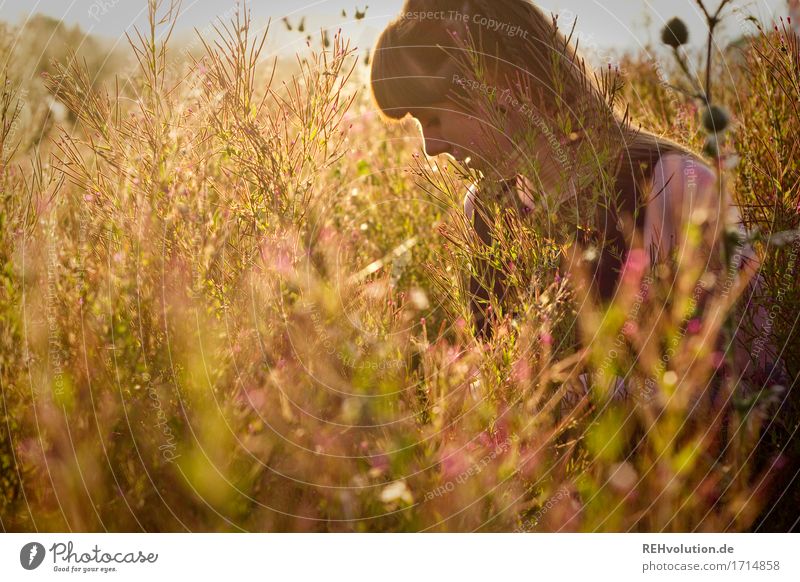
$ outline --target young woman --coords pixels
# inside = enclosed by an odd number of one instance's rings
[[[600,299],[612,300],[625,258],[637,244],[649,262],[664,260],[675,250],[681,252],[685,221],[692,220],[705,224],[703,242],[709,269],[724,275],[718,250],[724,227],[737,223],[738,213],[718,184],[717,175],[697,154],[674,142],[638,128],[634,129],[612,96],[614,91],[587,71],[576,49],[557,28],[557,22],[528,0],[407,0],[400,15],[381,33],[372,56],[371,86],[374,98],[385,120],[401,120],[410,115],[420,123],[427,156],[447,154],[484,176],[465,196],[464,208],[482,242],[491,245],[493,233],[485,210],[490,191],[524,212],[545,212],[555,230],[591,221],[598,230],[600,241],[593,281]],[[488,286],[473,278],[471,306],[479,332],[491,335],[490,295],[502,296],[505,291],[501,274]],[[742,269],[758,269],[753,251],[744,245],[738,263]],[[622,227],[628,217],[633,218],[633,231]],[[762,364],[768,366],[771,354],[764,354]],[[747,358],[746,346],[740,348],[740,358]]]

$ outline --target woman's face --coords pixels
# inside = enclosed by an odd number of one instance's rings
[[[412,111],[412,116],[416,118],[422,129],[425,153],[431,157],[446,154],[469,167],[482,171],[485,175],[495,177],[508,177],[514,173],[509,163],[515,148],[509,132],[509,123],[504,127],[492,127],[490,123],[482,120],[472,114],[465,112],[448,102],[442,102]]]

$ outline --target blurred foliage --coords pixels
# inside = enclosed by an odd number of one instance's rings
[[[93,86],[98,86],[111,80],[113,76],[128,68],[126,58],[118,51],[112,50],[108,43],[87,35],[77,26],[69,27],[57,20],[37,13],[16,27],[0,23],[0,61],[9,84],[14,87],[19,102],[20,114],[15,127],[14,136],[22,153],[26,153],[38,147],[42,141],[47,139],[55,124],[68,120],[73,123],[76,117],[62,105],[44,85],[43,75],[54,73],[56,68],[72,59],[78,59],[85,67]]]
[[[738,531],[751,529],[776,495],[776,470],[793,460],[783,445],[795,434],[798,418],[796,392],[777,402],[766,385],[762,400],[750,407],[726,405],[735,389],[731,378],[715,376],[716,340],[737,293],[713,296],[707,318],[688,331],[682,307],[704,274],[694,264],[645,272],[633,261],[614,304],[602,309],[588,294],[581,250],[544,239],[512,212],[503,217],[521,237],[501,240],[493,258],[507,273],[519,312],[502,320],[490,343],[477,341],[469,324],[466,288],[473,239],[460,206],[468,182],[455,168],[427,160],[408,165],[419,148],[416,125],[382,126],[363,89],[359,57],[340,35],[330,35],[327,48],[307,48],[287,84],[275,82],[274,63],[258,59],[265,37],[254,35],[247,15],[237,14],[206,40],[202,55],[172,60],[168,33],[155,43],[148,31],[132,39],[130,75],[113,82],[104,72],[119,68],[53,51],[47,65],[5,59],[8,78],[2,110],[4,159],[0,171],[0,414],[0,523],[6,531]],[[800,91],[776,73],[798,69],[767,31],[754,46],[779,48],[772,62],[752,51],[736,88],[747,92],[733,133],[743,161],[736,170],[741,201],[769,193],[769,204],[753,199],[750,221],[769,230],[797,228],[797,104]],[[630,58],[624,65],[627,98],[639,120],[695,146],[703,143],[699,116],[690,101],[658,82],[650,60]],[[797,372],[797,278],[787,280],[787,249],[766,244],[760,247],[771,292],[784,288],[784,313],[775,330]],[[62,127],[14,124],[20,109],[42,106],[56,97],[69,113]],[[151,29],[169,30],[172,15],[161,2],[150,9]],[[42,19],[79,53],[81,35]],[[635,388],[627,399],[614,394],[614,375]],[[577,268],[555,270],[552,252]],[[717,85],[719,100],[733,99],[732,89]],[[756,448],[764,430],[774,446]],[[716,377],[716,398],[708,397],[707,386]],[[590,379],[588,394],[581,390],[581,373]]]

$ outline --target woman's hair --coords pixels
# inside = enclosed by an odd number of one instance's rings
[[[385,121],[401,120],[409,114],[438,102],[449,102],[480,116],[479,98],[505,88],[511,90],[517,99],[532,101],[532,106],[548,120],[559,118],[562,126],[571,127],[576,132],[604,127],[616,134],[608,140],[627,149],[631,155],[644,151],[676,151],[691,153],[688,149],[670,140],[631,126],[626,111],[611,98],[601,79],[588,72],[584,60],[569,38],[558,29],[557,17],[545,15],[541,9],[528,0],[406,0],[402,12],[384,29],[377,42],[372,56],[371,82],[372,95]],[[565,113],[572,119],[564,126]],[[603,139],[598,134],[589,139]]]

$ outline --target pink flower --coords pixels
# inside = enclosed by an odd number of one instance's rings
[[[292,271],[292,258],[286,250],[280,249],[274,254],[274,266],[277,272],[286,275],[290,274]]]
[[[641,277],[647,266],[648,262],[646,254],[643,249],[632,249],[627,255],[623,273],[626,278],[630,278],[637,279]]]
[[[622,330],[625,335],[633,335],[638,332],[638,324],[633,321],[626,321],[623,326]]]
[[[485,448],[490,448],[493,444],[493,440],[490,434],[486,431],[482,431],[478,436],[478,443]]]
[[[443,451],[441,455],[440,460],[442,471],[442,477],[447,480],[455,478],[468,468],[469,464],[467,459],[464,453],[448,445]]]
[[[384,472],[388,470],[390,466],[389,458],[384,453],[379,453],[374,455],[369,456],[368,461],[374,469]]]
[[[540,341],[544,344],[550,346],[553,344],[553,338],[551,334],[547,332],[545,332],[539,335],[539,337]]]
[[[486,430],[481,432],[478,436],[478,440],[484,449],[492,450],[499,454],[504,454],[509,450],[512,444],[512,440],[505,422],[499,421],[493,432]]]
[[[687,332],[693,335],[699,333],[702,327],[702,323],[701,323],[700,319],[694,318],[688,322],[687,327]]]
[[[256,388],[246,390],[244,396],[243,400],[255,410],[261,409],[267,401],[266,392],[261,389]]]
[[[516,382],[521,383],[525,382],[529,380],[531,376],[531,370],[530,366],[526,360],[518,360],[513,364],[511,373],[512,379]]]

